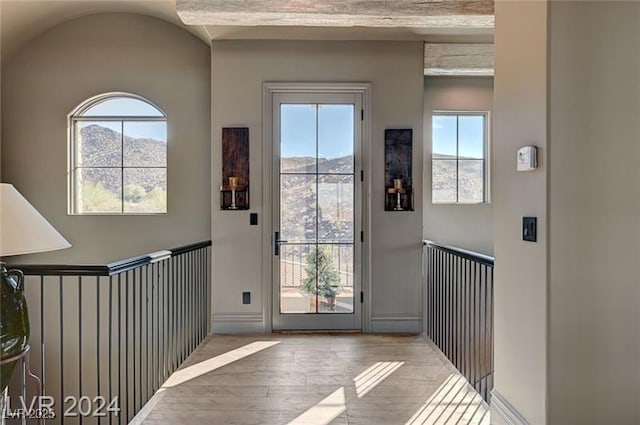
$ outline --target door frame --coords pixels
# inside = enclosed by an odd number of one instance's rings
[[[274,304],[272,283],[273,269],[273,253],[274,245],[272,228],[273,184],[273,148],[274,144],[273,135],[273,98],[275,94],[287,93],[316,94],[338,93],[347,94],[358,94],[362,96],[363,117],[362,124],[362,169],[364,173],[364,181],[362,185],[362,228],[364,232],[364,241],[361,248],[361,290],[364,295],[361,307],[361,321],[362,331],[366,332],[370,329],[371,321],[371,310],[370,269],[371,247],[370,241],[371,181],[370,177],[371,161],[370,143],[371,139],[371,83],[342,83],[320,82],[297,83],[281,82],[263,82],[263,89],[262,168],[263,191],[262,202],[263,222],[262,231],[262,239],[263,319],[266,331],[270,333],[273,329],[272,321]],[[355,294],[355,302],[358,302],[357,294]]]
[[[362,330],[362,304],[360,298],[362,275],[362,244],[359,231],[364,230],[362,226],[362,197],[363,183],[360,179],[360,170],[364,169],[362,162],[362,121],[360,112],[363,108],[361,94],[349,93],[279,93],[273,94],[273,146],[272,161],[273,167],[272,184],[272,235],[277,231],[286,239],[287,230],[280,219],[283,209],[288,207],[282,204],[281,165],[282,130],[279,125],[282,123],[280,107],[285,104],[294,104],[303,105],[314,104],[318,105],[345,104],[353,105],[352,114],[354,129],[353,140],[354,166],[352,170],[353,182],[353,237],[350,242],[353,247],[353,290],[352,294],[353,310],[349,313],[322,313],[282,312],[282,286],[280,270],[282,265],[282,251],[279,257],[274,254],[272,258],[272,329],[279,330]],[[323,245],[318,233],[315,245]],[[320,192],[316,192],[316,202],[320,203]],[[280,248],[285,251],[288,245],[284,243]],[[320,141],[316,140],[316,149]],[[314,218],[318,218],[316,209]],[[317,115],[320,109],[315,109]],[[320,116],[316,115],[316,122]]]

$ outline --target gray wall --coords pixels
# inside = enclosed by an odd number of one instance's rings
[[[424,206],[424,237],[437,242],[460,247],[489,255],[493,254],[493,203],[470,205],[432,204],[431,199],[431,186],[432,176],[431,172],[432,140],[432,113],[439,110],[464,111],[490,111],[489,117],[491,121],[493,108],[493,77],[425,77],[424,104],[424,159],[424,183],[425,187]],[[489,145],[491,145],[491,134],[492,126],[490,121]],[[492,165],[491,157],[489,158],[489,169]],[[491,172],[488,177],[491,184]]]
[[[537,1],[497,1],[496,6],[496,53],[494,102],[493,173],[495,280],[494,298],[495,390],[497,394],[491,401],[505,399],[533,425],[544,424],[546,414],[547,360],[547,161],[547,3]],[[539,148],[540,168],[534,172],[516,173],[516,154],[518,147],[536,144]],[[538,243],[522,242],[521,229],[523,216],[538,216]],[[492,413],[492,421],[500,425],[499,415]]]
[[[640,220],[640,2],[585,2],[552,2],[550,8],[550,29],[549,120],[550,124],[549,199],[549,409],[548,424],[553,425],[578,424],[586,425],[607,424],[633,425],[640,422]]]
[[[2,181],[14,184],[32,203],[73,245],[71,249],[32,256],[16,257],[18,261],[68,263],[102,263],[210,238],[210,48],[186,31],[158,19],[130,14],[106,14],[83,17],[57,26],[33,40],[2,66],[3,128]],[[67,114],[88,97],[111,91],[124,91],[139,94],[161,107],[168,115],[168,214],[155,216],[67,216]]]
[[[264,213],[270,206],[270,199],[263,199],[262,183],[262,83],[266,81],[312,81],[316,82],[355,81],[372,83],[372,139],[363,141],[372,154],[372,168],[366,171],[372,190],[370,197],[365,196],[371,207],[370,222],[371,232],[366,236],[371,243],[371,280],[365,308],[371,318],[369,330],[378,331],[420,331],[422,327],[422,282],[421,278],[422,196],[423,55],[421,42],[347,42],[226,41],[214,42],[212,50],[212,107],[213,119],[212,170],[211,181],[214,188],[221,184],[221,129],[225,126],[248,126],[250,130],[251,176],[251,210],[260,214],[259,226],[249,226],[248,213],[220,211],[216,200],[212,209],[213,261],[213,297],[214,331],[261,331],[268,327],[269,312],[263,306],[270,302],[269,282],[264,282],[264,272],[272,266],[262,262],[264,249],[269,249],[269,240],[263,240]],[[413,128],[414,151],[415,212],[384,212],[384,129],[389,127]],[[253,293],[252,305],[241,305],[241,293],[244,289]]]

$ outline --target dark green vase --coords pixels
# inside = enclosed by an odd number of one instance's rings
[[[27,305],[24,295],[24,277],[21,271],[17,270],[7,270],[4,264],[0,263],[0,358],[2,360],[13,357],[21,353],[27,346],[30,332],[29,319]],[[4,390],[8,384],[18,360],[12,362],[0,365],[0,392]]]

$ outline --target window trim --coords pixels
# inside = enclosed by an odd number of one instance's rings
[[[489,159],[491,154],[490,144],[490,111],[484,110],[433,110],[431,114],[431,136],[430,134],[431,146],[430,148],[431,156],[430,160],[431,164],[431,205],[478,205],[491,204],[491,193],[490,189],[491,185],[490,163]],[[454,202],[433,202],[433,165],[434,161],[433,152],[433,120],[434,116],[484,116],[484,123],[483,158],[477,160],[483,162],[483,200],[480,202],[462,202],[457,200]],[[458,192],[459,179],[458,176],[459,150],[459,138],[456,134],[456,198],[459,199]],[[443,161],[448,161],[444,158]]]
[[[67,116],[67,147],[68,151],[67,160],[67,215],[76,216],[160,216],[168,214],[168,154],[166,167],[137,167],[141,168],[152,168],[165,169],[167,181],[167,199],[165,212],[125,212],[123,207],[121,212],[78,212],[76,202],[77,201],[76,172],[80,167],[76,167],[76,127],[78,122],[88,121],[139,122],[148,122],[152,121],[165,122],[168,128],[167,114],[163,109],[145,97],[132,93],[119,91],[100,94],[86,99],[73,109]],[[142,101],[155,108],[162,116],[156,116],[112,115],[104,116],[97,115],[89,116],[82,116],[87,111],[98,104],[114,98],[127,98]],[[128,167],[104,167],[124,170]]]

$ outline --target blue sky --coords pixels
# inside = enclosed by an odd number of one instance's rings
[[[433,145],[433,153],[443,155],[456,155],[456,132],[459,143],[459,155],[463,157],[478,158],[483,158],[484,144],[484,115],[460,115],[456,123],[456,115],[434,115],[432,123]]]
[[[146,116],[161,117],[163,116],[162,112],[157,109],[152,105],[138,99],[125,97],[116,97],[101,102],[88,109],[83,115],[86,116],[109,116],[113,115],[120,116]]]
[[[281,157],[316,157],[316,138],[318,146],[318,157],[323,158],[335,158],[353,155],[354,143],[354,105],[324,104],[320,105],[310,104],[282,104],[281,109]]]
[[[160,111],[151,105],[137,99],[124,98],[114,98],[97,104],[85,112],[83,116],[142,116],[161,117],[164,115]],[[158,140],[166,141],[166,122],[149,121],[151,122],[124,122],[124,135],[136,138],[150,138]],[[120,122],[112,122],[96,121],[94,122],[83,122],[83,127],[95,124],[109,128],[120,133],[122,131]]]

